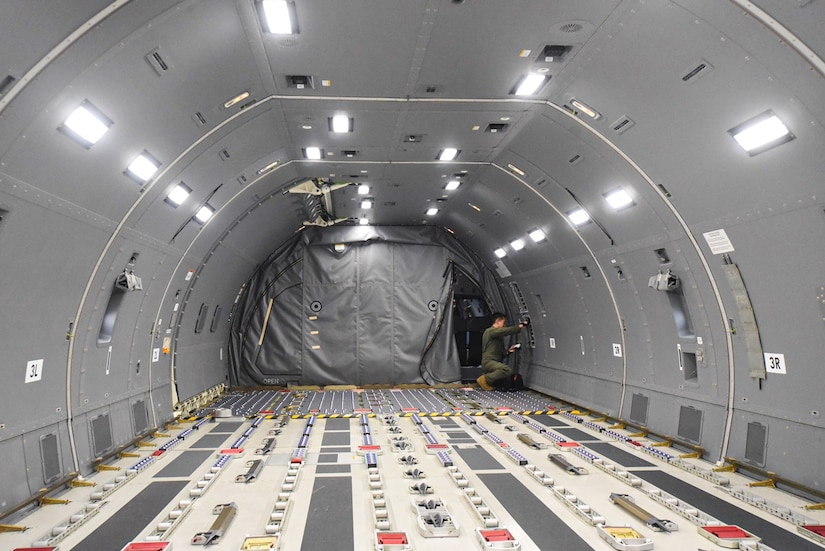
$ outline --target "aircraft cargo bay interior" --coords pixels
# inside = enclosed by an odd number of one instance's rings
[[[0,418],[0,549],[169,551],[174,548],[407,551],[425,549],[794,551],[825,548],[825,480],[817,462],[823,451],[822,360],[825,356],[825,127],[825,0],[5,0],[0,6],[0,304],[3,313]]]

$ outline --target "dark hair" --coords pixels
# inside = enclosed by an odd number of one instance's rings
[[[506,315],[500,312],[495,312],[492,314],[492,318],[494,322],[499,319],[505,319],[506,321]]]

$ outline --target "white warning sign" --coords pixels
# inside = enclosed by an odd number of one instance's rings
[[[776,353],[764,353],[764,357],[766,372],[776,374],[787,374],[784,354]]]
[[[41,380],[42,376],[43,363],[44,361],[42,358],[37,360],[31,360],[27,362],[25,377],[25,383],[35,382]]]
[[[731,242],[724,229],[721,229],[703,233],[703,235],[713,255],[733,252],[735,250]]]

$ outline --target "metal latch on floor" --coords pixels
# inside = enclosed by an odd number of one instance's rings
[[[678,525],[670,520],[656,518],[656,517],[635,503],[635,500],[627,494],[611,493],[608,500],[625,510],[637,518],[645,522],[648,527],[656,531],[670,532],[678,530]]]
[[[584,475],[588,474],[588,470],[586,468],[574,466],[565,458],[560,454],[548,454],[548,458],[552,462],[560,467],[564,470],[569,474],[576,475]]]
[[[234,482],[243,483],[247,483],[252,482],[258,478],[263,467],[264,462],[260,459],[257,460],[249,461],[245,464],[248,468],[247,472],[237,475]]]
[[[190,542],[194,545],[211,545],[217,543],[229,527],[237,513],[237,505],[234,503],[222,504],[214,506],[212,513],[218,516],[208,531],[197,533]]]

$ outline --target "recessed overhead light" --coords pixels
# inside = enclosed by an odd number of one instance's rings
[[[373,200],[369,199],[361,201],[361,208],[364,209],[371,209],[373,205]]]
[[[126,173],[141,184],[149,180],[157,171],[160,165],[159,161],[155,160],[149,153],[144,151],[144,152],[134,159],[127,168]]]
[[[449,161],[453,160],[457,157],[460,152],[460,150],[453,148],[443,148],[439,153],[437,159],[444,161]]]
[[[520,176],[524,176],[525,172],[516,166],[512,164],[507,164],[508,169],[517,174]]]
[[[302,129],[303,129],[307,130],[312,129],[312,125],[307,124],[303,124],[305,125],[302,125]]]
[[[495,250],[494,253],[498,258],[502,258],[506,256],[506,252],[503,248],[499,248]]]
[[[366,218],[360,218],[359,221],[359,225],[367,225],[369,224],[369,220]]]
[[[322,149],[317,147],[308,147],[302,150],[305,158],[311,160],[319,160],[323,158],[324,154]]]
[[[246,91],[229,100],[224,103],[224,108],[227,109],[242,101],[250,96],[250,92]]]
[[[605,199],[611,207],[617,210],[630,206],[634,203],[632,196],[627,191],[622,188],[618,188],[604,194]]]
[[[183,203],[190,194],[191,190],[189,187],[182,183],[180,183],[173,188],[166,197],[166,201],[176,207]]]
[[[535,229],[529,233],[530,238],[535,242],[538,243],[544,241],[546,238],[546,234],[540,229]]]
[[[353,118],[340,114],[334,116],[329,119],[329,126],[331,131],[335,133],[346,133],[353,132],[354,124]]]
[[[794,139],[795,137],[786,126],[772,111],[769,110],[733,128],[728,131],[737,142],[749,155],[753,156]]]
[[[478,125],[473,125],[471,128],[472,131],[476,131],[480,129],[480,126]]]
[[[201,223],[204,223],[210,219],[214,213],[214,209],[207,204],[200,208],[194,216],[195,220]]]
[[[448,191],[451,191],[457,189],[460,185],[461,182],[458,180],[449,180],[444,188]]]
[[[360,173],[363,174],[367,174],[368,172],[368,170],[364,169],[366,170],[360,170]]]
[[[503,116],[499,118],[501,119],[499,120],[503,121],[507,121],[511,120],[511,117],[509,116]]]
[[[87,148],[95,144],[109,129],[114,123],[98,110],[88,101],[84,101],[81,105],[77,107],[58,129],[71,137]]]
[[[544,74],[549,72],[550,70],[550,69],[546,67],[542,67],[537,69],[537,73]]]
[[[597,111],[578,99],[572,98],[570,101],[571,106],[577,110],[583,113],[589,117],[594,119],[598,119],[602,117]]]
[[[524,49],[519,52],[519,57],[523,58],[528,57],[531,53],[532,50],[528,49]]]
[[[577,208],[567,213],[568,219],[576,226],[580,226],[590,221],[590,216],[585,210],[581,208]]]
[[[510,242],[511,247],[515,250],[518,251],[524,248],[525,244],[523,240],[521,239],[517,239],[515,240]]]
[[[516,86],[512,94],[519,96],[527,96],[535,94],[545,83],[548,79],[545,75],[532,73],[522,77]]]
[[[257,171],[256,172],[257,175],[261,175],[274,169],[279,163],[279,161],[275,161],[268,164]]]
[[[327,79],[325,79],[321,81],[323,87],[330,87],[331,85],[331,80]]]
[[[478,212],[481,212],[482,210],[481,208],[476,205],[472,203],[468,203],[469,206]]]
[[[432,207],[427,210],[426,213],[427,216],[432,216],[436,215],[439,211],[439,209],[437,208]]]
[[[357,191],[359,195],[368,195],[370,191],[370,187],[367,185],[362,184],[358,186]]]
[[[268,32],[274,34],[294,34],[296,30],[293,7],[290,3],[285,0],[262,0],[261,4],[265,26]]]

